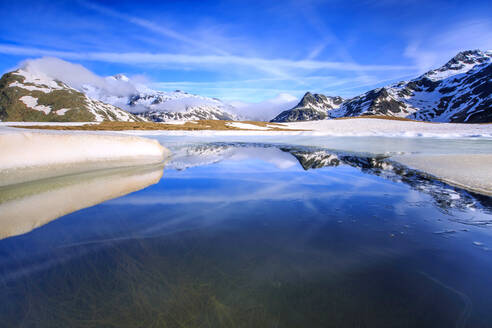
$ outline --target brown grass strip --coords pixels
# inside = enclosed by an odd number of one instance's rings
[[[195,131],[206,130],[223,131],[230,130],[253,131],[308,131],[310,130],[284,129],[284,125],[277,123],[254,121],[233,121],[211,120],[199,120],[197,121],[190,121],[183,124],[171,124],[152,122],[106,122],[85,124],[80,126],[46,125],[18,126],[13,125],[11,127],[33,129],[56,130],[89,131],[113,131],[136,130],[154,130]],[[253,125],[260,127],[269,127],[269,130],[255,129],[244,129],[228,125],[227,123],[241,123]]]

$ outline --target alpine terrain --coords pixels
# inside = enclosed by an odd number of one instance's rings
[[[406,118],[423,121],[444,122],[483,123],[492,122],[492,51],[469,50],[460,52],[442,67],[428,72],[410,81],[405,81],[381,88],[371,90],[359,96],[343,101],[339,106],[325,105],[322,97],[308,97],[309,106],[300,105],[305,101],[290,110],[282,113],[271,121],[276,122],[282,122],[296,120],[310,120],[328,118],[350,117],[370,115],[377,115]],[[316,108],[320,115],[312,115],[312,108]]]
[[[319,94],[312,94],[308,91],[294,108],[282,112],[270,122],[290,122],[295,121],[318,120],[327,118],[327,111],[338,108],[342,104],[343,100],[341,97],[332,97]]]
[[[178,120],[237,120],[240,118],[232,112],[235,109],[230,105],[224,103],[218,99],[205,97],[188,93],[178,90],[171,92],[157,91],[149,88],[141,84],[135,83],[122,73],[108,78],[129,83],[134,87],[135,92],[129,95],[121,96],[109,95],[95,86],[89,85],[85,85],[82,91],[92,97],[125,109],[141,117],[158,122]]]
[[[58,80],[53,79],[41,73],[37,74],[21,69],[4,74],[0,80],[0,121],[27,121],[74,122],[124,121],[134,122],[145,120],[119,108],[94,99]]]

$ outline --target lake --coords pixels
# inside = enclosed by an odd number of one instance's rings
[[[6,327],[492,327],[492,198],[453,187],[393,162],[387,155],[394,152],[415,152],[423,147],[433,152],[449,152],[463,141],[419,140],[400,143],[384,139],[356,139],[296,140],[292,143],[254,140],[189,140],[177,137],[159,138],[175,155],[166,165],[112,169],[43,180],[0,188],[0,323]],[[491,145],[470,139],[462,148],[466,151],[479,153]]]

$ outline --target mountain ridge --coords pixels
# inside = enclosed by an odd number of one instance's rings
[[[325,106],[320,100],[313,104],[321,114],[316,119],[377,115],[406,118],[423,121],[465,123],[487,123],[492,121],[492,51],[468,50],[460,52],[445,64],[439,68],[427,72],[414,79],[371,90],[361,95],[345,100],[336,108]],[[302,118],[304,113],[298,113],[305,108],[297,106],[283,113],[271,120],[274,122],[286,122],[293,117]],[[307,109],[305,117],[315,117]],[[307,119],[294,119],[298,121]]]
[[[241,117],[233,112],[234,107],[225,103],[218,99],[192,94],[179,90],[170,92],[153,90],[141,84],[135,83],[129,78],[123,74],[118,74],[107,78],[126,82],[132,84],[135,88],[135,92],[128,95],[119,96],[111,95],[106,95],[95,86],[91,85],[86,85],[82,88],[84,92],[101,101],[124,108],[128,111],[138,116],[158,122],[182,120],[239,120]]]
[[[62,82],[40,74],[34,74],[26,70],[20,69],[4,74],[0,80],[0,121],[15,121],[86,122],[119,121],[137,122],[145,120],[114,106],[93,99]]]
[[[318,120],[328,118],[327,110],[338,108],[343,101],[343,98],[337,96],[333,97],[315,93],[306,92],[305,94],[297,105],[291,109],[282,112],[274,118],[271,122],[289,122],[303,120]]]

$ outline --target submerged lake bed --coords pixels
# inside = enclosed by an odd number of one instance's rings
[[[392,160],[390,154],[427,151],[446,154],[461,149],[461,153],[483,153],[490,145],[490,141],[454,141],[434,139],[334,138],[277,142],[244,138],[230,141],[184,139],[177,137],[155,137],[171,149],[173,156],[164,168],[160,166],[101,171],[96,174],[80,175],[3,188],[0,208],[30,208],[30,219],[19,228],[16,222],[2,216],[3,238],[0,242],[0,320],[8,327],[378,327],[490,327],[492,320],[491,302],[492,288],[492,198],[455,187]],[[40,222],[35,210],[41,203],[52,209],[64,202],[66,210],[52,213]],[[97,196],[89,199],[84,193]]]

